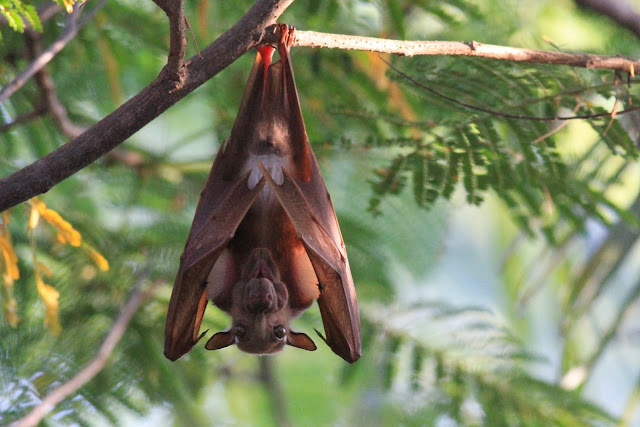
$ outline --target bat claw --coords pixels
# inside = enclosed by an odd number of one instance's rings
[[[282,23],[279,24],[281,31],[281,37],[280,44],[285,46],[288,50],[293,44],[295,31],[295,27]]]
[[[324,341],[326,345],[330,346],[327,340],[318,330],[314,328],[314,330],[319,337]]]
[[[195,341],[194,345],[205,336],[208,331],[208,329],[206,330],[200,334],[200,335]]]

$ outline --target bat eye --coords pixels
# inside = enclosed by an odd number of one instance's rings
[[[240,324],[235,327],[235,333],[236,337],[241,338],[246,334],[246,328],[241,324]]]
[[[279,326],[274,327],[274,333],[275,337],[279,340],[282,340],[285,336],[286,335],[286,331],[284,327],[281,325],[277,325]]]

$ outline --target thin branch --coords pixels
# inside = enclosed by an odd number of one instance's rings
[[[103,342],[94,359],[81,370],[72,378],[54,390],[48,395],[28,414],[13,424],[13,427],[29,427],[38,425],[39,422],[62,401],[94,378],[103,368],[112,352],[121,339],[127,328],[128,324],[140,306],[146,299],[150,297],[155,290],[157,283],[155,283],[150,288],[143,292],[137,288],[127,303],[121,310],[109,333]]]
[[[80,3],[76,3],[74,10],[67,18],[64,29],[59,38],[49,46],[33,61],[12,81],[0,90],[0,103],[2,103],[17,91],[58,53],[76,36],[78,32],[106,2],[106,0],[101,0],[81,21],[79,18],[81,7]]]
[[[200,53],[189,60],[185,65],[186,76],[183,87],[175,88],[175,82],[167,75],[166,67],[152,83],[135,96],[78,137],[24,168],[0,180],[0,212],[8,208],[47,191],[56,184],[93,162],[117,146],[167,109],[225,68],[249,50],[264,42],[277,42],[279,38],[279,28],[273,23],[294,0],[259,0],[241,20]]]
[[[582,8],[589,9],[606,16],[617,22],[621,26],[633,32],[636,36],[640,38],[640,14],[635,11],[631,5],[624,1],[620,0],[575,0],[575,3]]]
[[[56,91],[54,82],[47,70],[45,65],[35,75],[35,80],[41,92],[42,100],[48,111],[51,114],[59,129],[63,134],[71,138],[75,138],[84,132],[86,128],[74,124],[68,117],[66,109],[59,99]],[[25,38],[30,59],[34,59],[42,53],[42,46],[40,34],[32,30],[25,30]]]
[[[406,56],[425,55],[468,56],[489,58],[520,62],[543,64],[568,65],[576,67],[609,69],[630,72],[630,66],[640,70],[640,61],[625,58],[588,54],[526,49],[486,44],[476,42],[436,41],[404,41],[365,37],[322,33],[310,31],[296,31],[294,45],[299,46],[334,48],[349,50],[359,50],[398,54]]]
[[[391,64],[387,60],[382,59],[392,70],[415,85],[439,97],[466,108],[505,118],[521,120],[542,121],[557,121],[580,120],[608,117],[612,118],[616,115],[621,115],[640,110],[640,107],[631,107],[625,110],[602,113],[567,116],[534,116],[506,113],[500,111],[478,106],[461,101],[436,90],[414,79]]]
[[[177,84],[181,85],[185,76],[183,69],[187,42],[185,31],[184,0],[152,0],[167,14],[169,21],[170,43],[167,63],[166,68],[169,75],[173,76]]]
[[[20,124],[29,122],[38,118],[44,115],[48,112],[48,108],[45,104],[41,102],[38,106],[31,111],[17,117],[10,122],[2,125],[0,125],[0,134],[8,131],[15,126]]]
[[[41,23],[45,23],[62,10],[60,4],[54,2],[50,2],[43,5],[38,11],[39,18]]]

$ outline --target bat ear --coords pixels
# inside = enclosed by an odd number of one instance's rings
[[[287,344],[295,347],[303,349],[309,351],[314,351],[318,348],[316,346],[310,337],[303,333],[291,331],[287,336]]]
[[[235,334],[231,330],[219,332],[213,335],[208,341],[204,347],[208,350],[217,350],[231,345],[235,343]]]

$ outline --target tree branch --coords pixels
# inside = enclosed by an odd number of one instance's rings
[[[44,115],[48,112],[48,107],[41,101],[38,106],[31,111],[22,115],[18,116],[10,122],[2,125],[0,125],[0,134],[9,131],[13,127],[18,125],[24,123],[34,120]]]
[[[267,38],[271,41],[278,41],[277,26],[270,27],[294,0],[259,0],[242,19],[198,55],[189,60],[185,65],[186,78],[182,87],[177,88],[165,68],[152,83],[135,96],[78,137],[44,157],[0,181],[0,212],[15,205],[47,191],[54,185],[90,164],[121,143],[167,109],[232,63],[247,51],[260,44]]]
[[[56,92],[54,82],[47,70],[45,65],[35,75],[35,80],[41,92],[42,102],[46,107],[47,111],[51,114],[61,133],[71,138],[75,138],[84,132],[86,128],[74,124],[68,117],[66,109],[59,99]],[[42,52],[42,46],[40,33],[29,29],[25,31],[25,39],[30,58],[32,60],[38,57]]]
[[[406,56],[425,55],[470,56],[521,62],[544,64],[567,65],[576,67],[608,69],[629,72],[632,66],[636,69],[640,69],[640,61],[624,58],[589,54],[527,49],[509,47],[479,43],[474,41],[468,42],[444,41],[404,41],[346,35],[340,35],[307,31],[295,31],[294,46],[334,48],[349,50],[359,50],[398,54]]]
[[[624,1],[620,0],[575,0],[575,2],[580,8],[589,9],[606,16],[617,22],[621,26],[633,32],[636,36],[640,38],[640,14],[635,11],[631,5]]]
[[[185,77],[182,84],[176,85],[174,69],[177,65],[165,66],[156,79],[138,94],[77,138],[41,159],[5,178],[0,181],[0,212],[48,190],[55,185],[96,160],[117,146],[167,109],[229,65],[249,50],[262,43],[278,43],[280,35],[279,27],[272,25],[293,0],[259,0],[238,23],[200,53],[189,60],[182,67]],[[401,41],[303,31],[298,31],[293,45],[375,51],[407,55],[445,55],[472,56],[533,63],[557,64],[591,68],[599,68],[631,72],[636,68],[640,69],[640,62],[624,58],[595,55],[523,49],[469,42],[435,41]],[[162,5],[167,0],[158,0]]]
[[[174,77],[177,85],[181,85],[185,76],[182,68],[184,64],[184,59],[186,52],[187,39],[185,33],[184,0],[153,0],[167,15],[169,20],[170,44],[168,58],[166,66],[168,73]]]
[[[93,379],[103,368],[112,352],[121,339],[131,319],[136,312],[138,308],[155,290],[157,283],[144,292],[137,288],[127,303],[121,310],[109,333],[103,342],[94,359],[81,370],[72,378],[54,390],[48,395],[28,414],[13,424],[12,427],[29,427],[38,425],[39,422],[62,401],[67,397],[78,390],[84,385]]]

